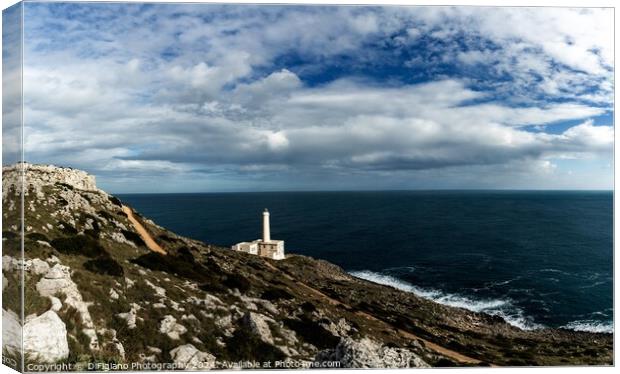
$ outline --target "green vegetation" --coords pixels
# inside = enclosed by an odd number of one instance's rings
[[[93,258],[103,256],[108,256],[108,254],[99,241],[89,236],[79,235],[69,237],[65,237],[54,239],[50,242],[52,246],[61,253],[72,255],[80,255]]]
[[[110,202],[119,207],[122,207],[122,202],[117,198],[113,196],[109,196],[108,198]]]
[[[284,320],[284,325],[294,331],[305,340],[316,346],[317,348],[322,349],[331,348],[337,345],[340,339],[316,322],[304,315],[299,319],[295,319],[289,318]]]
[[[86,261],[83,266],[86,269],[94,273],[119,277],[124,275],[124,271],[122,266],[115,260],[109,257],[102,256],[91,260]]]
[[[32,233],[30,233],[26,234],[26,237],[31,240],[36,241],[42,241],[49,242],[49,240],[46,235],[40,233],[34,232]]]
[[[135,232],[126,230],[121,230],[121,232],[126,239],[132,242],[138,246],[146,247],[146,245],[140,235]]]
[[[286,289],[278,287],[273,287],[269,288],[261,294],[261,298],[272,301],[277,300],[289,300],[294,298],[294,296],[289,292]]]
[[[255,335],[243,328],[235,330],[234,335],[225,342],[228,349],[228,354],[233,361],[242,360],[276,361],[284,359],[285,355],[278,349],[271,345],[263,342]]]
[[[62,224],[61,232],[65,234],[66,235],[77,235],[78,231],[75,227],[68,223],[61,220],[58,220],[58,222],[61,226]]]

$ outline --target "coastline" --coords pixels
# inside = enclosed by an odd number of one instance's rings
[[[26,234],[23,238],[27,267],[25,278],[29,299],[27,314],[35,316],[33,320],[50,316],[57,326],[48,326],[62,351],[56,351],[48,360],[65,359],[77,364],[89,360],[105,346],[111,360],[141,361],[152,346],[160,353],[150,354],[156,362],[171,362],[174,353],[190,345],[204,357],[223,358],[227,360],[272,358],[305,360],[311,362],[334,359],[347,367],[474,366],[613,365],[613,335],[557,329],[523,330],[509,324],[501,317],[441,304],[415,294],[353,276],[331,262],[290,252],[282,261],[239,252],[177,234],[153,221],[132,206],[90,184],[85,186],[81,175],[70,169],[32,166],[25,171],[29,186],[25,199]],[[3,307],[6,316],[19,313],[20,232],[16,226],[4,226],[3,231],[3,274],[7,280]],[[17,180],[5,169],[3,206],[7,222],[20,214],[15,202],[22,196],[9,185]],[[371,364],[347,361],[346,351],[365,352],[383,357],[379,363]],[[100,336],[92,335],[90,342],[72,345],[70,358],[67,340],[96,330],[116,331]],[[165,254],[152,250],[141,236],[145,231]],[[83,324],[75,324],[71,304],[80,312]],[[69,301],[49,296],[69,292],[73,297]],[[140,229],[136,229],[127,212],[128,208]],[[27,352],[37,352],[37,346],[28,345]],[[395,355],[405,361],[389,361]]]
[[[440,290],[432,289],[423,289],[407,282],[396,278],[392,276],[366,270],[360,271],[349,271],[351,275],[371,282],[395,288],[443,305],[458,308],[462,308],[472,312],[481,312],[493,316],[498,316],[502,318],[511,325],[526,331],[531,331],[547,329],[565,329],[580,332],[600,333],[613,335],[614,331],[614,327],[613,320],[607,322],[603,321],[589,320],[577,320],[570,322],[563,326],[555,327],[551,327],[540,324],[525,316],[523,311],[511,304],[511,300],[496,299],[490,300],[476,300],[469,297],[447,293]]]

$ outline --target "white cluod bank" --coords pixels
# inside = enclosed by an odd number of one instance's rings
[[[251,242],[241,242],[232,246],[232,250],[243,252],[273,259],[280,260],[285,258],[284,251],[284,240],[272,240],[270,233],[270,216],[269,212],[266,208],[263,213],[263,235],[262,239],[258,239]]]

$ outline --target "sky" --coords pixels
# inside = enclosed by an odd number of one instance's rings
[[[26,161],[75,167],[96,175],[98,186],[112,193],[317,190],[455,189],[613,189],[613,9],[462,7],[270,6],[243,5],[100,3],[26,3],[24,17],[24,140]]]

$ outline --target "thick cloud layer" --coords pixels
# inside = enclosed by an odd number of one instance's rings
[[[104,187],[117,191],[178,191],[407,188],[610,188],[612,184],[613,14],[611,10],[544,8],[323,7],[100,4],[27,4],[24,88],[27,160],[80,167],[97,175]]]

